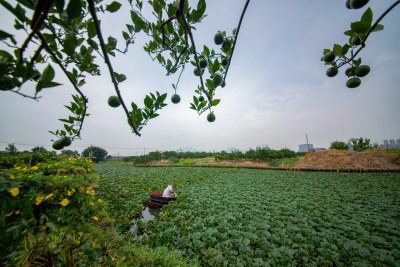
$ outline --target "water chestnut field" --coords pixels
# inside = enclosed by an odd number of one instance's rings
[[[98,164],[96,168],[101,177],[97,192],[107,203],[120,231],[130,234],[132,242],[151,247],[166,247],[172,250],[177,250],[190,261],[197,260],[203,266],[400,266],[400,173],[347,173],[301,172],[221,168],[133,168],[127,165],[105,164]],[[139,223],[139,236],[128,232],[132,222],[140,213],[151,192],[163,190],[171,179],[177,183],[178,201],[169,204],[149,222]]]

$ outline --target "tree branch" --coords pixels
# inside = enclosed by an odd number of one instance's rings
[[[47,42],[43,35],[39,32],[36,35],[38,36],[42,43],[42,44],[47,52],[52,56],[53,60],[57,63],[69,80],[73,86],[74,88],[84,100],[85,102],[84,110],[83,114],[82,119],[80,122],[80,126],[78,132],[75,136],[80,136],[80,132],[82,128],[86,115],[87,109],[87,105],[88,101],[86,97],[78,87],[75,82],[72,78],[69,73],[65,68],[62,63],[51,49],[47,43]]]
[[[375,22],[368,31],[364,37],[361,41],[360,47],[358,49],[355,53],[352,53],[352,56],[347,60],[342,63],[339,67],[340,67],[352,61],[358,54],[361,50],[365,48],[366,44],[365,43],[369,36],[372,32],[377,26],[382,19],[397,5],[400,4],[400,0],[398,0],[389,7]]]
[[[99,41],[104,57],[105,63],[107,64],[110,74],[113,85],[114,83],[114,88],[117,94],[123,108],[127,116],[131,126],[133,130],[136,135],[140,136],[140,133],[138,132],[137,127],[134,123],[129,114],[129,112],[122,98],[118,85],[118,83],[115,78],[113,68],[107,52],[105,43],[102,34],[97,16],[95,8],[94,1],[92,0],[87,0],[87,1],[89,5],[89,11],[93,19],[93,21],[95,25],[96,31]]]
[[[225,84],[225,80],[227,76],[231,61],[236,44],[240,29],[242,22],[248,6],[250,2],[250,0],[247,0],[243,9],[239,22],[236,33],[234,39],[234,41],[231,54],[229,57],[228,64],[226,68],[226,71],[223,80],[223,84]]]

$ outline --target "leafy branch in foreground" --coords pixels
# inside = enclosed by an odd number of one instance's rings
[[[325,65],[330,65],[325,74],[329,77],[337,76],[339,68],[344,66],[348,66],[344,74],[349,78],[346,83],[347,88],[356,88],[362,83],[360,78],[369,74],[371,68],[367,65],[362,65],[362,59],[356,57],[366,46],[366,41],[372,32],[380,31],[384,29],[383,25],[379,24],[382,19],[396,6],[400,3],[400,1],[396,0],[372,25],[373,19],[373,12],[371,8],[368,8],[363,14],[360,20],[352,23],[351,22],[350,29],[343,33],[349,37],[349,41],[342,46],[338,44],[334,44],[333,49],[324,49],[321,61],[325,61]],[[345,3],[348,8],[361,8],[369,1],[367,0],[359,1],[349,0]]]

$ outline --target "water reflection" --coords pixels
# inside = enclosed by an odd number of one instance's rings
[[[151,220],[154,219],[155,215],[162,209],[158,208],[152,208],[146,207],[142,212],[140,217],[134,220],[132,225],[129,231],[130,232],[134,233],[135,235],[139,235],[138,227],[138,223],[146,222]],[[145,233],[144,234],[145,236]]]

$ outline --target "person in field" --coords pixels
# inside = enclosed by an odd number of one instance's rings
[[[162,197],[173,198],[177,198],[177,196],[175,192],[174,191],[175,184],[174,182],[170,182],[170,183],[164,191]]]

